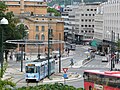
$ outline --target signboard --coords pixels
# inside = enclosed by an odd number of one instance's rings
[[[68,69],[69,68],[63,68],[64,73],[66,73]]]
[[[64,79],[68,79],[68,77],[66,73],[63,74]]]
[[[94,84],[94,88],[98,90],[103,90],[103,86],[102,85]]]

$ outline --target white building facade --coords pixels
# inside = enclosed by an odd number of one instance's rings
[[[103,39],[103,4],[101,4],[97,9],[97,13],[95,15],[95,21],[94,34],[94,39],[98,41],[102,41]]]
[[[78,36],[80,42],[84,43],[82,44],[87,44],[88,43],[92,40],[93,40],[94,33],[95,19],[95,15],[97,11],[97,7],[101,4],[99,3],[87,3],[89,4],[85,3],[81,3],[79,6],[79,31],[75,31],[79,33],[76,33],[76,36]]]
[[[111,41],[112,31],[115,32],[115,41],[119,40],[117,39],[118,35],[119,32],[120,34],[120,0],[109,0],[108,2],[104,3],[103,11],[104,9],[103,18],[104,21],[103,22],[103,27],[104,31],[103,38],[105,40]]]

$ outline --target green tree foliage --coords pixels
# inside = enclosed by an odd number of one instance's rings
[[[0,20],[4,17],[8,20],[9,24],[7,25],[2,25],[1,23],[0,28],[0,37],[2,32],[3,32],[3,41],[6,42],[4,41],[9,40],[20,39],[21,37],[21,36],[19,32],[20,31],[16,31],[16,26],[19,21],[19,19],[14,16],[13,12],[6,12],[7,8],[7,7],[4,2],[0,2]],[[9,49],[12,48],[17,46],[15,45],[4,43],[4,50],[5,49]],[[0,41],[2,38],[1,36],[1,38]],[[0,44],[1,46],[1,41]]]
[[[48,3],[49,6],[53,6],[55,4],[62,5],[66,4],[64,5],[71,5],[71,3],[76,2],[81,2],[81,0],[71,0],[73,1],[69,0],[52,0],[52,2]],[[99,2],[104,2],[108,0],[84,0],[85,4],[86,3]]]
[[[52,8],[48,8],[47,11],[49,13],[54,13],[55,16],[61,16],[60,11],[59,13],[56,9]]]
[[[14,86],[16,86],[15,83],[10,82],[12,81],[5,80],[1,80],[0,78],[0,90],[12,90],[10,87],[16,87]],[[6,86],[9,86],[9,89],[8,87]]]
[[[117,51],[118,49],[120,53],[120,38],[117,42]]]
[[[65,85],[61,83],[57,83],[53,84],[47,84],[35,86],[32,86],[19,88],[16,90],[85,90],[82,88],[76,88],[72,86]]]

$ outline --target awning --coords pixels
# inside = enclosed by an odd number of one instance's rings
[[[96,40],[92,40],[90,43],[90,46],[97,47],[99,45],[97,41]]]

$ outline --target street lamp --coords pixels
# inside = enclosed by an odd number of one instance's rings
[[[1,49],[0,53],[1,59],[1,74],[0,76],[2,79],[3,75],[3,61],[4,63],[3,54],[3,31],[2,29],[1,38]],[[0,21],[0,25],[1,24],[5,25],[8,24],[8,20],[7,19],[3,17],[4,18]]]

